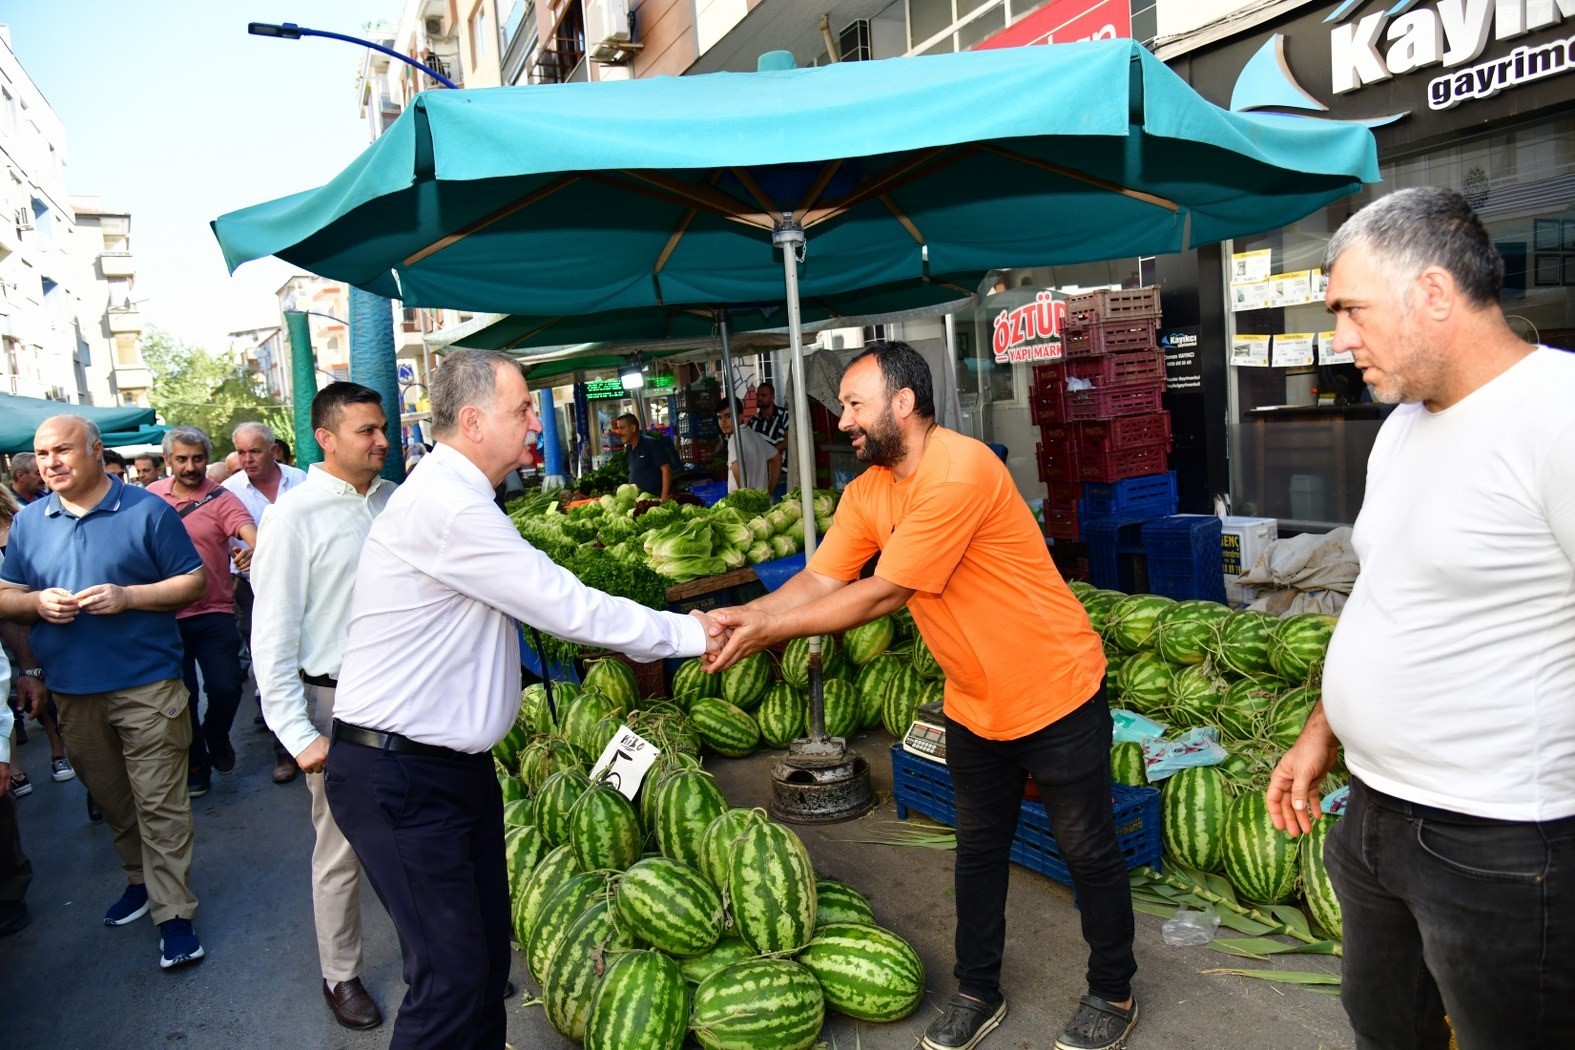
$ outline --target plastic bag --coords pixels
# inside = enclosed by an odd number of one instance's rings
[[[1202,911],[1192,910],[1182,905],[1173,916],[1165,921],[1162,927],[1162,934],[1165,944],[1175,947],[1186,946],[1201,946],[1209,944],[1217,932],[1221,921],[1211,904],[1207,904]]]
[[[1191,729],[1176,740],[1153,738],[1142,740],[1148,781],[1153,783],[1163,779],[1184,768],[1217,765],[1229,758],[1228,752],[1218,742],[1216,728],[1209,726]]]
[[[1135,742],[1140,743],[1147,739],[1162,736],[1167,726],[1153,721],[1137,713],[1118,709],[1111,712],[1113,723],[1113,740],[1117,742]]]

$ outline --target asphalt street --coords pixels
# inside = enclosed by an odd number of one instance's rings
[[[322,1000],[311,916],[309,861],[312,838],[305,781],[274,786],[269,736],[251,725],[256,703],[247,697],[233,733],[239,760],[234,774],[214,777],[213,791],[193,803],[197,832],[193,885],[201,903],[195,922],[208,956],[196,965],[166,972],[159,969],[157,930],[147,918],[120,929],[103,926],[102,914],[124,887],[107,829],[88,822],[81,783],[49,780],[47,744],[39,731],[15,755],[36,786],[18,805],[24,847],[34,864],[30,927],[0,942],[0,1044],[12,1050],[301,1047],[364,1050],[386,1046],[403,987],[395,932],[370,888],[364,889],[365,983],[388,1017],[382,1028],[354,1033],[336,1025]],[[1161,941],[1161,918],[1137,915],[1139,1021],[1128,1050],[1244,1050],[1348,1048],[1354,1043],[1336,998],[1304,988],[1199,972],[1226,965],[1260,968],[1202,948],[1168,948]],[[855,744],[870,761],[880,806],[856,822],[800,829],[821,875],[845,880],[865,892],[882,924],[912,941],[926,963],[929,995],[910,1019],[887,1025],[860,1024],[832,1015],[823,1032],[826,1047],[841,1050],[909,1050],[951,993],[951,853],[860,842],[890,835],[896,816],[890,801],[889,737],[878,731],[862,735]],[[1014,865],[1003,983],[1011,1012],[984,1050],[1047,1050],[1083,990],[1084,953],[1070,889]],[[571,1048],[530,1001],[535,990],[516,951],[513,973],[521,992],[508,1006],[510,1044],[519,1050]],[[769,801],[771,753],[742,760],[707,760],[734,805],[764,805]],[[1287,967],[1336,969],[1336,960],[1295,957]]]

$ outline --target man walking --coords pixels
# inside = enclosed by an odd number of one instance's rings
[[[1357,213],[1331,239],[1325,261],[1336,348],[1352,353],[1375,400],[1399,405],[1385,420],[1369,457],[1366,494],[1353,534],[1362,570],[1334,633],[1323,672],[1321,701],[1273,774],[1266,797],[1277,826],[1305,833],[1320,816],[1317,792],[1342,743],[1351,777],[1350,805],[1326,839],[1325,861],[1344,914],[1343,1001],[1361,1049],[1447,1046],[1446,1012],[1462,1049],[1569,1045],[1575,1024],[1575,572],[1575,355],[1522,343],[1502,315],[1503,260],[1467,200],[1453,190],[1421,187],[1390,194]]]
[[[177,514],[157,497],[105,475],[97,426],[81,416],[61,415],[45,420],[34,437],[43,476],[51,491],[39,510],[17,515],[0,572],[0,617],[29,625],[33,650],[43,670],[58,706],[61,732],[85,785],[103,811],[129,883],[123,895],[105,914],[106,925],[126,925],[151,910],[161,934],[161,967],[167,969],[200,959],[205,954],[191,923],[198,903],[189,888],[193,822],[186,788],[187,752],[192,735],[181,671],[181,642],[174,612],[204,596],[204,567]],[[26,695],[35,712],[48,698],[36,684]]]
[[[10,777],[12,719],[0,716],[0,938],[18,932],[30,923],[30,914],[24,899],[32,877],[32,866],[22,847]],[[0,649],[0,695],[9,692],[11,677],[11,665],[4,651]]]
[[[642,661],[702,654],[708,647],[704,618],[659,612],[589,589],[525,542],[493,501],[494,487],[521,461],[535,411],[519,364],[496,351],[461,351],[447,355],[431,382],[432,423],[438,444],[372,523],[357,570],[324,777],[332,815],[353,847],[399,934],[408,986],[389,1046],[397,1049],[461,1047],[501,1050],[505,1037],[504,993],[509,971],[510,908],[503,848],[502,801],[489,751],[514,725],[521,681],[517,619],[568,641],[613,648]]]
[[[223,486],[240,498],[255,522],[260,522],[264,511],[281,496],[305,481],[305,472],[277,460],[278,441],[272,429],[259,422],[246,422],[235,428],[232,439],[241,470],[224,481]],[[236,566],[235,601],[236,619],[241,641],[241,656],[243,672],[250,667],[251,626],[254,597],[249,570]],[[290,751],[275,734],[273,740],[275,763],[272,778],[277,785],[295,780],[298,768]]]
[[[658,495],[661,500],[671,499],[674,493],[674,472],[679,462],[676,451],[671,442],[662,436],[643,434],[636,416],[627,413],[616,417],[611,427],[623,443],[630,482],[636,485],[642,493]]]
[[[176,613],[183,646],[183,679],[191,698],[190,709],[193,731],[188,779],[188,794],[195,799],[209,792],[212,770],[226,775],[234,771],[236,756],[229,736],[244,686],[230,570],[232,539],[249,545],[235,556],[246,564],[258,530],[242,503],[207,476],[212,443],[206,433],[197,427],[177,426],[165,433],[162,450],[173,474],[148,486],[147,491],[168,503],[178,514],[203,562],[207,584],[202,599]],[[207,700],[206,714],[199,718],[198,668]]]
[[[22,452],[11,457],[11,471],[12,477],[11,490],[20,506],[26,506],[44,497],[47,491],[41,477],[36,455],[29,452]]]
[[[947,760],[956,801],[955,934],[957,993],[922,1038],[927,1050],[972,1049],[1004,1019],[1008,1008],[1000,986],[1010,851],[1028,773],[1034,776],[1079,900],[1083,936],[1089,947],[1087,994],[1053,1045],[1059,1050],[1111,1050],[1122,1045],[1138,1014],[1130,983],[1136,970],[1129,882],[1114,826],[1109,771],[1112,722],[1103,689],[1105,661],[1098,635],[1050,560],[1040,531],[1002,463],[984,444],[936,425],[929,365],[905,342],[874,342],[851,363],[840,384],[841,429],[851,436],[855,454],[872,466],[846,489],[831,527],[808,566],[780,589],[745,606],[712,614],[729,636],[713,672],[785,639],[846,630],[906,606],[946,675]],[[1013,610],[1011,631],[998,629],[1001,609]],[[864,564],[879,554],[875,575],[860,579]]]
[[[144,488],[156,481],[162,476],[162,465],[158,457],[150,454],[143,454],[133,457],[133,466],[136,485]]]
[[[736,403],[724,402],[717,410],[718,427],[728,441],[728,492],[742,488],[754,489],[772,493],[781,477],[782,455],[762,433],[747,427],[740,428],[735,425]]]
[[[336,381],[316,394],[310,416],[325,460],[308,468],[306,482],[266,511],[254,560],[256,641],[253,656],[260,702],[269,726],[306,774],[316,838],[311,869],[314,915],[325,999],[336,1020],[345,1027],[362,1030],[381,1024],[382,1014],[360,979],[362,960],[359,860],[331,815],[324,791],[323,775],[357,563],[373,520],[382,510],[396,486],[379,476],[387,456],[386,419],[378,392],[356,384]]]

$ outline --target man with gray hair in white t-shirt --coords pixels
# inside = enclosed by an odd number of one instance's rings
[[[1366,495],[1353,535],[1362,570],[1327,651],[1320,702],[1273,774],[1266,798],[1275,823],[1297,835],[1321,818],[1318,791],[1342,744],[1352,786],[1348,810],[1329,833],[1324,858],[1344,916],[1343,1000],[1360,1048],[1446,1047],[1446,1014],[1462,1047],[1568,1046],[1575,1031],[1575,355],[1523,342],[1509,327],[1499,305],[1504,263],[1468,201],[1451,189],[1418,187],[1384,197],[1348,220],[1329,244],[1325,266],[1337,350],[1351,352],[1376,400],[1399,405],[1385,420],[1369,457]]]

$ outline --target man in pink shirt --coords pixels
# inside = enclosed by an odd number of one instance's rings
[[[208,793],[212,769],[226,775],[234,770],[235,755],[229,736],[245,680],[240,661],[240,641],[234,614],[231,539],[238,539],[248,546],[235,553],[236,564],[245,569],[256,541],[256,525],[241,499],[206,477],[212,446],[209,438],[200,428],[180,426],[167,431],[162,447],[172,475],[148,485],[148,491],[163,498],[179,515],[206,569],[206,591],[201,599],[176,614],[184,649],[183,672],[193,724],[188,787],[192,798]],[[197,670],[200,665],[207,698],[206,717],[199,718]]]

